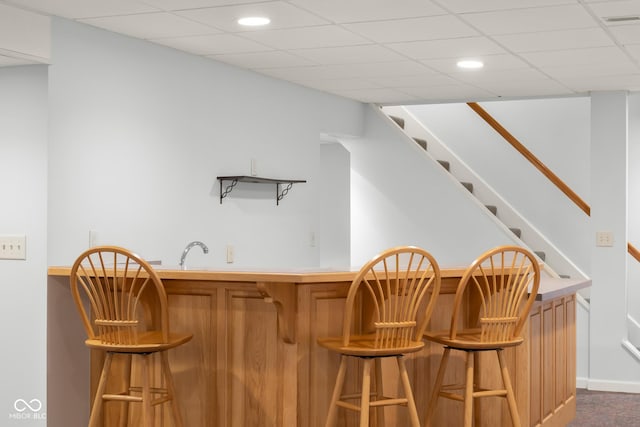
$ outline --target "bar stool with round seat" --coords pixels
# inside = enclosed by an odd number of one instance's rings
[[[126,426],[129,420],[129,403],[141,402],[142,426],[147,427],[156,426],[154,419],[154,406],[170,402],[174,426],[182,427],[182,420],[176,396],[168,359],[167,351],[186,343],[192,338],[191,334],[170,332],[167,299],[162,282],[149,263],[126,249],[113,246],[93,247],[81,254],[73,265],[70,277],[71,291],[88,336],[85,343],[90,349],[105,351],[105,358],[90,415],[89,427],[102,425],[101,415],[104,401],[119,401],[123,403],[123,409],[120,415],[120,426]],[[118,378],[124,385],[119,393],[107,393],[106,389],[114,355],[124,355],[126,360],[123,378]],[[132,359],[133,355],[141,361],[141,387],[131,387]],[[154,363],[159,357],[162,386],[152,387],[154,376]]]
[[[425,418],[425,426],[430,427],[439,397],[462,401],[464,408],[464,427],[471,427],[474,420],[474,398],[498,396],[506,399],[513,425],[517,427],[521,425],[514,393],[503,353],[504,348],[519,346],[523,341],[521,333],[536,297],[540,280],[539,266],[535,257],[526,249],[514,246],[501,246],[485,252],[468,267],[460,281],[455,294],[449,330],[435,332],[427,331],[423,338],[445,346]],[[479,382],[479,352],[496,351],[504,388],[490,389],[481,388]],[[450,355],[452,350],[464,352],[466,360],[464,384],[443,385],[444,377]]]
[[[429,252],[416,247],[407,246],[389,249],[374,258],[363,266],[349,288],[345,305],[342,336],[318,338],[318,344],[340,355],[340,363],[326,423],[327,427],[335,425],[339,407],[360,412],[360,427],[369,426],[369,413],[371,408],[378,408],[378,426],[385,426],[383,406],[394,405],[406,405],[409,410],[411,426],[416,427],[420,425],[403,355],[421,350],[424,346],[422,335],[430,318],[439,290],[441,281],[439,265]],[[405,397],[391,398],[382,395],[382,379],[381,358],[396,358]],[[363,368],[361,392],[353,394],[342,394],[349,358],[359,358]],[[371,391],[371,371],[375,361],[375,389]],[[353,399],[361,401],[359,405],[353,403]]]

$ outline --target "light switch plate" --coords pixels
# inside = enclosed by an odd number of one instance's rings
[[[596,246],[601,247],[609,247],[613,246],[613,233],[608,231],[598,231],[600,232],[596,232]]]
[[[0,237],[0,259],[26,260],[26,235],[15,235],[9,236],[5,235]]]

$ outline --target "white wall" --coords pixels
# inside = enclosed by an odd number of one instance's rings
[[[364,135],[360,138],[340,140],[350,152],[352,169],[351,178],[351,229],[352,265],[359,266],[384,249],[399,245],[419,245],[431,252],[442,266],[466,266],[484,251],[497,245],[512,243],[482,206],[441,166],[416,144],[409,140],[374,107],[370,107],[366,114]]]
[[[543,234],[581,269],[589,275],[590,261],[590,245],[594,242],[589,232],[589,217],[585,214],[472,110],[465,104],[408,106],[407,108],[438,137]],[[586,202],[590,203],[590,127],[590,100],[584,97],[515,101],[484,102],[480,105],[488,112]]]
[[[318,246],[320,251],[320,266],[331,268],[350,268],[351,253],[350,234],[351,191],[350,186],[350,172],[351,168],[349,152],[340,144],[336,142],[320,144],[321,174],[320,208],[323,213],[319,219],[320,225],[319,229],[320,233],[311,237],[315,240],[314,244]]]
[[[235,246],[235,266],[318,266],[319,248],[310,244],[310,232],[318,232],[319,219],[320,133],[361,134],[363,104],[300,87],[167,48],[57,18],[53,23],[53,62],[49,78],[51,117],[50,152],[49,254],[51,264],[69,264],[89,243],[89,230],[96,230],[98,244],[117,244],[129,247],[150,259],[160,259],[165,264],[177,264],[184,245],[193,240],[203,240],[211,251],[205,256],[196,248],[188,257],[189,266],[226,266],[226,244]],[[277,207],[274,186],[239,184],[220,205],[217,176],[250,174],[250,159],[256,159],[258,176],[308,180],[294,186]]]
[[[47,425],[44,420],[34,420],[34,416],[46,416],[46,279],[47,257],[46,251],[47,147],[47,66],[0,67],[0,207],[0,235],[27,235],[27,260],[0,260],[0,282],[2,295],[0,299],[0,328],[3,341],[0,395],[0,417],[2,426],[24,426]],[[24,414],[31,419],[16,419],[21,413],[15,409],[14,404],[19,398],[29,402],[38,398],[44,406],[35,413],[27,409]]]

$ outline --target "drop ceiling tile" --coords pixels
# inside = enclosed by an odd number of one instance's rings
[[[334,94],[348,98],[354,99],[366,103],[398,104],[404,104],[417,102],[419,98],[397,90],[384,88],[379,89],[348,90],[342,91],[333,91]]]
[[[379,45],[370,44],[365,45],[334,47],[324,48],[291,50],[291,52],[318,64],[338,64],[361,63],[388,62],[389,61],[402,61],[407,59],[403,56],[391,50]]]
[[[387,44],[388,47],[409,57],[415,59],[457,58],[470,57],[504,53],[504,49],[486,37],[464,37],[451,39],[408,42]]]
[[[575,94],[574,90],[553,80],[549,79],[548,80],[532,81],[525,84],[511,81],[490,83],[480,85],[481,88],[496,94],[502,98],[511,97],[536,97],[547,96],[570,95]]]
[[[480,1],[476,0],[446,0],[446,5],[448,9],[455,13],[463,13],[508,10],[516,9],[569,4],[575,4],[577,0],[520,0],[516,1],[512,0],[484,0]]]
[[[197,35],[218,33],[219,31],[205,25],[188,20],[188,19],[164,12],[150,13],[120,16],[97,18],[81,19],[80,21],[85,23],[112,31],[143,39],[154,39]]]
[[[274,68],[275,69],[257,70],[284,80],[301,81],[333,79],[348,79],[365,78],[370,79],[378,77],[395,76],[404,76],[429,74],[429,70],[417,63],[409,61],[402,62],[365,64],[347,64],[325,65],[306,67]]]
[[[406,88],[405,90],[421,100],[432,102],[444,102],[461,100],[470,101],[496,98],[496,95],[483,89],[463,84],[457,84],[453,85],[445,85],[426,88]]]
[[[462,70],[456,66],[456,59],[452,58],[446,59],[438,59],[422,60],[421,62],[431,68],[444,73],[456,73],[460,72],[472,74],[477,73],[488,73],[497,70],[506,70],[523,68],[527,68],[530,66],[521,59],[516,56],[508,54],[500,54],[498,55],[488,55],[476,58],[484,61],[484,66],[482,69],[470,70]]]
[[[128,0],[111,0],[107,1],[101,0],[11,0],[11,3],[29,9],[41,11],[51,14],[72,19],[121,15],[152,12],[156,12],[160,10],[142,1]]]
[[[355,77],[369,78],[391,76],[404,76],[430,74],[431,70],[419,63],[411,61],[402,61],[398,62],[370,63],[346,64],[345,64],[330,66],[345,73],[353,73]]]
[[[623,65],[628,63],[629,59],[621,49],[615,46],[610,47],[602,47],[583,49],[577,49],[536,52],[522,53],[521,56],[534,65],[538,67],[570,66],[605,62],[611,64],[619,64]]]
[[[469,72],[459,72],[451,73],[451,77],[460,81],[480,86],[491,84],[514,83],[521,85],[529,84],[527,82],[538,82],[551,79],[541,71],[531,68],[518,68],[520,69],[498,70],[493,70],[489,72],[479,72],[475,73]]]
[[[465,20],[485,34],[489,35],[510,34],[548,31],[579,28],[597,27],[599,23],[578,4],[550,7],[532,8],[468,14],[463,15]]]
[[[633,45],[627,45],[625,46],[625,50],[634,58],[638,61],[640,61],[640,44],[637,44]]]
[[[456,17],[451,15],[442,16],[415,18],[410,19],[392,20],[350,24],[345,24],[344,27],[369,39],[381,43],[407,42],[411,41],[442,39],[473,36],[478,35],[476,31]]]
[[[541,71],[555,79],[564,82],[575,80],[583,80],[608,77],[611,83],[612,87],[619,83],[617,76],[639,74],[640,72],[635,64],[630,62],[626,65],[605,63],[589,64],[578,66],[550,67],[543,67]]]
[[[267,51],[268,52],[233,53],[214,55],[208,56],[212,59],[238,66],[243,68],[252,69],[283,68],[288,67],[308,66],[314,65],[312,62],[298,56],[282,51]]]
[[[336,23],[361,22],[383,20],[389,20],[425,16],[442,15],[447,14],[445,10],[438,6],[433,2],[426,0],[351,0],[347,1],[343,0],[291,0],[290,2],[311,11]]]
[[[611,90],[629,90],[631,91],[640,89],[640,74],[636,73],[637,74],[620,74],[616,75],[614,80],[608,77],[598,76],[567,76],[557,79],[577,92],[585,92]]]
[[[232,34],[216,34],[212,35],[174,38],[152,40],[157,43],[181,50],[199,55],[217,55],[239,53],[267,51],[271,49],[260,44]]]
[[[614,46],[614,42],[602,28],[585,28],[579,29],[531,33],[500,35],[494,36],[494,40],[501,44],[511,51],[518,53],[551,50],[558,50],[608,46]]]
[[[245,37],[264,44],[276,49],[281,49],[285,50],[290,49],[315,48],[345,46],[363,44],[370,44],[370,41],[340,27],[335,25],[326,25],[313,27],[262,31],[243,33]]]
[[[166,11],[174,11],[192,9],[232,5],[251,3],[255,2],[255,0],[139,0],[148,4]]]
[[[631,44],[640,44],[640,22],[639,24],[614,26],[609,27],[609,29],[615,38],[618,42],[624,45]]]
[[[445,85],[452,85],[459,84],[459,82],[449,76],[442,74],[433,72],[424,74],[416,75],[396,76],[374,77],[369,80],[383,87],[396,88],[408,88],[406,87],[422,88]]]
[[[176,13],[189,19],[209,25],[228,32],[257,31],[285,28],[289,28],[322,25],[330,23],[315,15],[282,1],[269,2],[237,5],[180,11]],[[248,16],[265,16],[271,18],[271,23],[264,27],[248,27],[239,25],[236,20]]]
[[[353,78],[352,76],[342,76],[326,72],[323,66],[305,66],[303,67],[298,67],[258,68],[253,71],[259,72],[259,73],[283,80],[301,84],[301,82],[305,82],[317,80],[321,80],[344,77]]]
[[[359,78],[357,79],[325,79],[309,81],[301,81],[300,84],[320,90],[333,92],[334,91],[370,89],[378,89],[382,86],[368,80]]]

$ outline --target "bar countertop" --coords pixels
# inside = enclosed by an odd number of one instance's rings
[[[176,266],[161,266],[153,266],[160,279],[173,280],[242,282],[258,282],[262,281],[286,283],[297,283],[302,284],[336,282],[351,282],[357,274],[357,269],[350,270],[325,268],[249,268],[245,267],[212,269],[202,268],[194,268],[182,269]],[[591,280],[582,278],[554,278],[542,273],[537,301],[543,301],[574,293],[581,289],[591,286]],[[451,267],[441,269],[442,278],[460,278],[464,273],[466,267]],[[48,268],[48,275],[68,277],[72,268],[68,266],[53,266]]]

